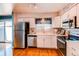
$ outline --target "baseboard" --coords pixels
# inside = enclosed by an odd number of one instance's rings
[[[28,46],[28,48],[36,48],[38,47],[32,46]]]
[[[47,49],[53,49],[57,50],[57,48],[48,48],[42,47],[38,47],[36,48]]]

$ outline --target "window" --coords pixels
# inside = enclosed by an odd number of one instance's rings
[[[37,18],[35,19],[36,23],[36,29],[39,30],[49,30],[52,26],[52,18],[43,18],[45,19],[40,18]],[[43,20],[45,21],[42,21]]]
[[[35,24],[41,24],[42,18],[36,18],[35,20]]]
[[[52,24],[52,18],[44,18],[46,24]]]

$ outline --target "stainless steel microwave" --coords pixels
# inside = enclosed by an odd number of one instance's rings
[[[65,28],[76,28],[76,16],[72,17],[72,18],[62,22],[62,27]]]

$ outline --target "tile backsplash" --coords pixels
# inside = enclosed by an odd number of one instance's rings
[[[36,32],[35,28],[30,28],[30,34],[35,34]]]

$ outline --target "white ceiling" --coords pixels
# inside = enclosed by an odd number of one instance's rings
[[[70,3],[35,3],[37,4],[32,3],[28,3],[24,4],[25,3],[21,4],[15,4],[14,9],[15,12],[22,12],[35,13],[43,13],[47,12],[45,13],[52,12],[57,12],[61,10],[63,8],[69,4]]]

